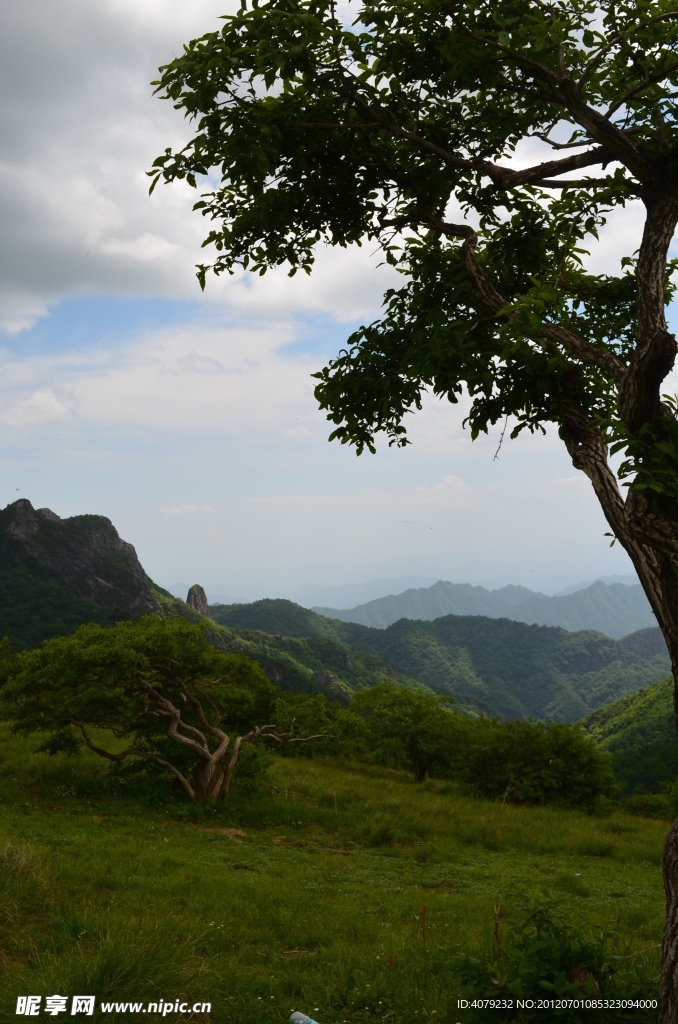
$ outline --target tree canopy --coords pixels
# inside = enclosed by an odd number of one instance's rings
[[[75,755],[83,746],[112,762],[139,757],[173,776],[196,803],[227,796],[242,744],[268,737],[279,742],[296,740],[293,722],[283,738],[271,719],[280,691],[270,682],[259,665],[244,655],[219,653],[205,638],[204,627],[179,618],[171,620],[148,616],[137,622],[122,622],[108,629],[95,624],[83,626],[70,636],[48,640],[40,648],[18,654],[10,667],[7,650],[3,647],[3,683],[0,695],[2,710],[20,734],[44,733],[43,751],[64,751]]]
[[[275,264],[310,271],[318,242],[343,245],[377,238],[388,260],[408,275],[403,287],[387,293],[385,316],[351,336],[347,349],[321,373],[317,393],[342,440],[373,449],[376,431],[385,431],[396,444],[406,443],[405,412],[419,405],[425,388],[456,402],[465,384],[473,398],[469,419],[474,434],[509,415],[516,431],[554,422],[570,437],[592,424],[610,440],[635,441],[625,473],[641,473],[634,485],[677,495],[674,419],[669,416],[656,423],[659,383],[674,361],[675,343],[667,334],[662,311],[672,292],[665,257],[678,213],[678,198],[672,186],[676,167],[675,86],[678,75],[678,14],[671,3],[547,3],[524,0],[473,4],[364,2],[353,27],[341,25],[330,0],[273,0],[226,18],[223,29],[189,43],[183,55],[164,68],[156,87],[199,124],[186,148],[157,158],[154,180],[184,178],[195,185],[213,168],[219,168],[222,183],[195,205],[217,224],[205,240],[217,248],[216,274],[240,264],[262,273]],[[611,211],[642,197],[653,223],[639,254],[632,236],[618,275],[596,274],[585,268],[585,255]],[[661,349],[643,367],[638,332]],[[651,460],[642,443],[660,436],[670,450],[653,446]],[[648,290],[647,301],[637,306],[638,287]]]

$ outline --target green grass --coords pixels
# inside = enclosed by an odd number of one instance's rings
[[[207,815],[173,798],[170,784],[145,785],[113,779],[95,758],[75,762],[36,753],[2,727],[0,738],[0,1021],[14,1021],[17,995],[88,994],[115,1001],[178,999],[210,1001],[212,1022],[282,1024],[296,1008],[325,1024],[471,1020],[456,1009],[458,996],[470,996],[455,976],[455,954],[492,948],[494,907],[503,896],[501,929],[510,928],[515,903],[509,894],[547,890],[587,924],[617,929],[619,954],[646,963],[654,978],[658,976],[663,907],[661,852],[666,824],[617,813],[602,818],[553,808],[526,808],[468,799],[454,785],[435,782],[418,785],[397,771],[303,759],[274,759],[264,791],[252,796],[236,793],[228,809]],[[428,924],[425,949],[420,926],[424,905]],[[133,1013],[104,1019],[134,1021]]]

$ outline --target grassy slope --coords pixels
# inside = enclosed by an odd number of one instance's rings
[[[612,754],[615,772],[627,793],[657,792],[663,783],[672,782],[678,777],[678,745],[676,737],[673,703],[673,679],[670,677],[638,693],[622,698],[595,712],[584,721],[585,727],[601,746]]]
[[[29,752],[2,727],[0,778],[0,1022],[14,1021],[17,994],[86,993],[117,1000],[173,999],[210,1000],[213,1024],[284,1024],[293,1008],[307,1011],[324,1024],[362,1024],[373,1019],[466,1021],[456,1010],[457,995],[467,995],[450,971],[450,952],[492,944],[493,908],[504,895],[503,929],[512,917],[510,893],[548,888],[588,922],[618,929],[620,956],[645,958],[657,976],[662,922],[661,849],[665,825],[618,814],[602,819],[551,808],[529,809],[468,800],[452,786],[433,782],[420,787],[400,773],[297,759],[274,761],[269,792],[250,798],[236,795],[224,819],[191,820],[190,808],[158,797],[155,803],[113,792],[93,754],[78,764]],[[417,920],[425,904],[429,923],[426,961]],[[245,834],[229,836],[218,829],[236,827]],[[633,1019],[653,1020],[652,1012]]]
[[[593,709],[662,678],[669,669],[668,656],[651,629],[617,642],[596,632],[569,633],[564,630],[478,616],[450,616],[432,621],[402,620],[383,630],[327,619],[288,601],[278,600],[235,606],[214,606],[211,610],[215,620],[230,628],[278,634],[277,639],[268,638],[267,643],[277,645],[278,652],[297,650],[301,657],[307,637],[321,638],[378,656],[388,666],[407,677],[421,680],[435,691],[454,695],[460,710],[479,711],[507,718],[530,717],[577,721]],[[257,644],[257,634],[252,632],[252,643]]]

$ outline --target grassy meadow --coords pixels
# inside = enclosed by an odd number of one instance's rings
[[[0,730],[0,1021],[14,1021],[17,995],[87,994],[114,1001],[186,1000],[211,1002],[213,1023],[282,1024],[296,1008],[327,1024],[364,1024],[369,1021],[498,1021],[518,1019],[496,1011],[458,1010],[457,998],[492,994],[473,990],[459,978],[459,953],[491,953],[496,947],[493,908],[501,903],[499,935],[509,929],[522,893],[545,893],[576,921],[615,931],[615,953],[658,979],[663,911],[661,852],[667,823],[614,812],[606,816],[469,799],[455,784],[433,781],[417,784],[403,772],[307,758],[274,758],[262,787],[251,795],[236,789],[228,807],[205,813],[174,797],[171,783],[141,783],[115,776],[93,755],[74,760],[37,753],[3,725]],[[639,1011],[623,1020],[654,1020],[657,1012]],[[109,1013],[104,1019],[131,1021],[147,1017]],[[167,1021],[207,1019],[171,1014]]]

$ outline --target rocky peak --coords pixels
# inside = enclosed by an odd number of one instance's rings
[[[208,618],[210,617],[210,612],[205,592],[202,586],[195,584],[189,589],[186,602],[190,607],[197,611],[202,615]]]
[[[48,508],[35,510],[28,499],[19,499],[0,512],[0,555],[6,564],[17,557],[28,559],[44,578],[54,578],[77,595],[134,617],[158,609],[150,587],[152,582],[143,569],[132,545],[122,540],[110,520],[99,515],[83,515],[62,519]]]

